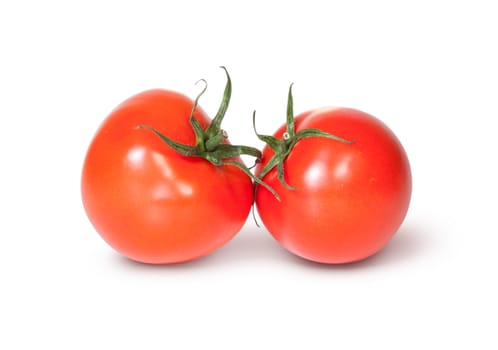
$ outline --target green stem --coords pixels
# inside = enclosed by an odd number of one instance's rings
[[[286,116],[286,126],[287,134],[283,134],[285,135],[287,139],[289,139],[295,136],[295,124],[294,119],[293,104],[293,100],[292,91],[293,83],[291,83],[289,88],[288,95],[287,111]]]
[[[225,71],[227,80],[221,104],[217,113],[213,119],[211,123],[206,130],[206,137],[210,138],[217,134],[221,127],[221,124],[228,108],[231,96],[232,88],[231,79],[229,74],[227,70],[224,66],[219,67]]]
[[[267,174],[275,168],[277,168],[277,176],[281,184],[286,188],[290,190],[296,190],[296,188],[288,184],[285,179],[285,172],[284,163],[288,156],[292,151],[293,147],[301,140],[305,138],[316,137],[322,137],[326,138],[347,144],[353,144],[353,142],[320,130],[311,128],[301,130],[296,133],[293,106],[293,101],[292,90],[293,84],[291,84],[288,93],[288,97],[286,119],[286,130],[280,139],[273,136],[263,135],[259,134],[256,130],[255,121],[255,111],[253,114],[253,129],[258,138],[263,141],[274,151],[273,155],[263,167],[258,176],[259,179],[263,179]],[[258,185],[255,182],[255,187]]]
[[[261,159],[261,152],[257,149],[252,147],[240,145],[232,145],[225,142],[227,135],[225,131],[221,128],[221,124],[228,108],[232,89],[231,80],[228,72],[225,67],[220,67],[226,72],[227,81],[221,103],[218,111],[215,117],[205,131],[199,122],[194,116],[200,98],[207,89],[207,83],[203,78],[196,83],[203,81],[205,85],[194,101],[189,120],[191,126],[194,132],[196,139],[195,146],[182,144],[171,139],[153,127],[145,125],[139,125],[136,129],[145,129],[150,131],[160,138],[166,144],[180,154],[189,157],[202,157],[216,166],[230,165],[235,166],[253,179],[257,183],[265,187],[276,196],[279,197],[271,188],[260,179],[256,178],[244,164],[235,159],[242,155],[252,156]]]

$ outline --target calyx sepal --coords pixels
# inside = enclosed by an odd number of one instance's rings
[[[267,144],[274,152],[274,154],[261,170],[257,176],[260,180],[273,169],[277,167],[277,175],[278,179],[283,186],[290,190],[296,190],[296,188],[288,184],[285,178],[284,162],[289,155],[296,144],[302,139],[314,137],[322,137],[348,144],[353,144],[353,142],[315,128],[309,128],[301,130],[296,133],[293,106],[292,83],[289,88],[286,116],[286,130],[283,134],[281,140],[273,136],[259,134],[256,129],[255,120],[255,110],[253,113],[253,125],[254,131],[259,139]]]
[[[252,174],[248,167],[241,162],[234,159],[239,156],[246,155],[255,157],[257,162],[261,157],[261,152],[257,149],[249,146],[241,145],[232,145],[225,142],[229,135],[220,127],[224,118],[230,102],[232,87],[230,76],[226,68],[222,66],[221,68],[225,71],[227,81],[220,106],[217,113],[207,128],[204,130],[194,115],[200,98],[207,89],[207,82],[203,79],[197,81],[205,84],[204,88],[195,99],[189,119],[189,122],[194,132],[196,140],[194,146],[180,143],[171,139],[153,127],[145,125],[139,125],[135,128],[149,130],[157,136],[166,144],[180,154],[187,157],[199,157],[205,159],[216,166],[222,166],[227,165],[234,166],[241,170],[250,177],[257,183],[265,187],[275,195],[278,196],[275,191],[261,180]]]

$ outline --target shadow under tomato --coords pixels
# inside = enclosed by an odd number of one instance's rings
[[[235,237],[227,244],[206,259],[213,263],[241,263],[250,262],[251,264],[272,263],[272,264],[284,261],[288,258],[289,253],[282,247],[276,241],[264,228],[250,227],[246,227]]]
[[[387,245],[380,251],[372,256],[359,261],[346,264],[324,264],[311,261],[293,255],[292,261],[297,264],[304,267],[322,270],[361,270],[369,268],[377,268],[383,266],[395,265],[407,262],[423,255],[429,247],[430,242],[427,242],[426,235],[420,234],[422,229],[407,225],[403,225]]]
[[[215,267],[233,266],[248,263],[256,265],[268,264],[293,265],[316,270],[334,270],[341,271],[360,270],[400,264],[417,258],[426,252],[430,244],[426,241],[427,236],[419,234],[422,229],[404,224],[383,250],[368,258],[360,261],[347,264],[322,264],[304,259],[289,252],[279,245],[275,239],[263,228],[246,227],[229,242],[222,247],[208,255],[191,261],[173,264],[154,265],[137,262],[124,257],[118,254],[114,254],[115,261],[120,265],[133,269],[152,271],[176,271],[209,269]]]
[[[233,266],[237,264],[248,262],[253,263],[273,263],[289,259],[289,253],[283,248],[262,228],[250,227],[246,227],[240,232],[230,241],[223,246],[208,255],[189,261],[172,264],[148,264],[135,261],[118,254],[113,254],[113,258],[116,263],[127,268],[152,271],[157,270],[166,270],[170,271],[177,270],[198,270],[207,268],[227,266]]]

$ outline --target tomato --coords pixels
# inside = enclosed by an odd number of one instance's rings
[[[346,263],[362,260],[381,250],[396,232],[405,218],[409,206],[412,185],[409,161],[401,144],[393,132],[383,122],[368,114],[351,108],[323,108],[306,112],[296,117],[294,126],[296,135],[306,129],[319,130],[351,142],[342,142],[318,136],[293,140],[292,148],[281,164],[284,178],[280,180],[277,167],[268,168],[267,164],[275,156],[275,152],[268,144],[263,150],[262,162],[256,167],[256,174],[277,192],[278,199],[265,188],[257,185],[255,202],[262,222],[278,242],[291,252],[306,259],[323,263]],[[284,134],[290,129],[284,124],[273,136],[274,143],[278,140],[282,145],[289,136]],[[291,104],[291,93],[289,89],[289,99]]]
[[[89,218],[96,230],[109,245],[126,257],[141,262],[155,264],[184,262],[206,255],[226,243],[241,229],[249,213],[253,199],[253,189],[252,182],[238,156],[244,152],[237,149],[226,157],[219,157],[219,152],[231,150],[228,141],[215,138],[225,133],[215,127],[211,128],[213,136],[205,135],[211,120],[202,109],[186,96],[173,91],[155,89],[136,94],[122,103],[105,119],[93,138],[87,152],[82,173],[81,190],[84,207]],[[216,119],[220,124],[228,103],[230,91],[228,78],[224,99]],[[186,154],[188,150],[197,152],[192,157]],[[198,151],[197,145],[202,148],[203,153]],[[171,145],[180,148],[175,150]]]

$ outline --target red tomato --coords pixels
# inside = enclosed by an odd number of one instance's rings
[[[283,163],[285,182],[296,189],[285,188],[278,179],[277,168],[273,168],[261,179],[278,192],[280,201],[265,188],[258,186],[256,193],[256,205],[262,221],[277,241],[293,253],[310,260],[323,263],[347,263],[367,258],[380,250],[396,232],[406,215],[411,197],[411,175],[409,163],[403,147],[391,130],[384,124],[372,116],[357,110],[345,108],[324,108],[304,113],[295,118],[295,133],[310,128],[318,129],[353,142],[349,144],[321,137],[303,138],[296,143]],[[257,176],[275,153],[267,145],[263,151],[263,159],[256,169]],[[273,136],[281,140],[286,129],[285,124]]]
[[[81,187],[84,206],[90,220],[103,239],[116,250],[130,259],[151,264],[184,262],[207,254],[226,243],[241,229],[249,213],[253,199],[253,188],[251,178],[240,169],[231,165],[215,165],[201,157],[189,157],[179,154],[149,130],[137,129],[138,125],[148,125],[174,141],[193,146],[196,142],[196,136],[189,121],[194,101],[178,93],[164,90],[151,90],[136,95],[123,102],[105,120],[98,130],[91,143],[84,162]],[[193,115],[202,128],[206,129],[211,120],[199,106]],[[237,156],[230,159],[240,161]]]

